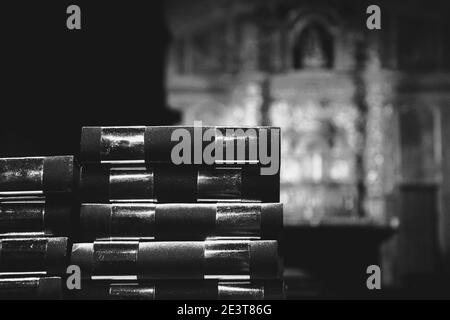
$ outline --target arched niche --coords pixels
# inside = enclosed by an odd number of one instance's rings
[[[333,12],[323,12],[319,10],[312,11],[303,9],[292,13],[288,19],[286,40],[285,47],[285,65],[288,70],[315,69],[331,69],[335,67],[338,44],[340,40],[339,34],[340,32],[339,19]]]
[[[292,58],[291,65],[294,70],[302,69],[331,69],[334,63],[334,39],[320,23],[313,22],[308,25],[297,35],[292,48]]]

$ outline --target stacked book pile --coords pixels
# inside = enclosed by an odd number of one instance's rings
[[[71,235],[73,222],[74,188],[76,184],[77,170],[72,156],[49,157],[7,158],[0,159],[0,299],[19,298],[57,298],[61,296],[62,288],[61,276],[65,275],[68,260],[68,239]]]
[[[230,135],[225,132],[228,128],[212,128],[220,134],[210,137],[209,143],[202,140],[209,127],[86,127],[82,129],[80,185],[81,206],[80,213],[80,242],[72,244],[71,263],[80,267],[84,279],[81,290],[76,292],[78,297],[89,298],[178,299],[270,299],[283,297],[277,238],[282,228],[282,206],[279,202],[279,173],[268,175],[260,174],[262,165],[257,152],[249,152],[249,146],[259,146],[261,129],[271,132],[280,128],[253,128],[255,135],[247,135],[243,132]],[[234,151],[234,156],[219,159],[216,153],[214,162],[206,163],[202,157],[209,145],[229,155]],[[181,152],[179,136],[185,136],[185,148]],[[240,144],[247,147],[244,157],[237,149]]]
[[[10,158],[0,159],[0,298],[56,298],[64,296],[71,298],[132,299],[271,299],[284,297],[277,239],[282,228],[282,206],[279,202],[279,173],[263,174],[261,169],[267,165],[267,155],[251,148],[260,148],[274,132],[279,140],[279,129],[258,127],[247,131],[228,133],[229,128],[213,128],[215,133],[211,135],[208,127],[85,127],[82,132],[80,172],[72,156]],[[64,279],[69,264],[78,266],[83,279],[81,288],[66,288]],[[207,162],[203,157],[208,149],[213,151],[215,161]],[[174,136],[193,139],[184,141],[184,148]],[[272,151],[276,161],[279,166],[279,152]],[[217,151],[222,151],[226,157],[220,157]]]

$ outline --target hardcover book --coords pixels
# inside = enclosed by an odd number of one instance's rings
[[[222,279],[230,276],[243,279],[260,279],[275,278],[279,276],[277,246],[277,241],[222,240],[206,241],[169,241],[165,242],[115,241],[96,241],[92,243],[75,243],[72,248],[71,263],[80,266],[83,276],[107,276],[130,275],[145,279]]]
[[[81,138],[81,160],[83,164],[90,163],[173,163],[172,153],[180,142],[184,139],[183,143],[190,151],[189,156],[185,155],[186,164],[206,164],[202,157],[204,153],[213,149],[214,160],[212,164],[235,164],[265,165],[267,155],[279,157],[280,127],[241,127],[193,126],[136,126],[134,127],[83,127]]]
[[[80,212],[81,227],[80,231],[82,241],[89,241],[104,238],[123,238],[167,240],[203,240],[208,237],[241,237],[257,239],[274,239],[280,234],[283,222],[282,213],[282,204],[278,203],[181,203],[162,204],[142,203],[126,203],[98,204],[82,204]]]
[[[10,234],[21,233],[41,233],[49,235],[58,236],[68,235],[72,230],[71,222],[74,214],[72,206],[67,204],[56,202],[52,202],[41,200],[39,201],[8,201],[0,202],[0,237]]]
[[[282,299],[284,296],[284,282],[279,280],[228,281],[220,280],[187,280],[179,279],[177,280],[158,280],[124,281],[92,280],[82,281],[82,290],[75,290],[73,296],[78,299],[98,299],[119,300],[128,299],[137,300],[210,300],[214,299],[221,300],[249,300]]]
[[[207,202],[228,201],[249,202],[279,202],[279,175],[261,175],[257,168],[239,167],[198,168],[194,167],[158,166],[148,167],[139,166],[135,167],[117,167],[98,165],[96,166],[85,166],[81,167],[80,182],[81,196],[82,202],[146,201],[155,202]]]
[[[0,196],[35,195],[58,195],[72,193],[78,176],[76,167],[73,156],[55,156],[53,157],[34,157],[12,158],[0,158]]]
[[[34,276],[22,277],[18,275],[13,277],[0,277],[0,299],[8,300],[9,299],[60,299],[62,295],[61,277],[44,277]]]
[[[65,274],[68,260],[67,258],[68,250],[68,239],[64,237],[56,237],[54,238],[6,238],[0,239],[0,272],[45,272],[50,275],[60,275]]]

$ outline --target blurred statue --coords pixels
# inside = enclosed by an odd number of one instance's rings
[[[303,41],[302,45],[301,58],[301,63],[304,68],[325,68],[328,63],[326,55],[324,51],[323,40],[318,29],[314,26],[310,26],[304,30]]]

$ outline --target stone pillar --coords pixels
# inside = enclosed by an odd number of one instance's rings
[[[183,69],[183,73],[187,74],[191,74],[195,73],[194,64],[194,51],[192,35],[187,35],[180,41],[183,41],[182,46],[183,44],[183,55],[182,59]]]
[[[386,162],[386,148],[394,142],[391,137],[386,136],[388,128],[387,126],[393,116],[393,109],[389,101],[392,94],[388,80],[383,73],[381,69],[380,52],[380,37],[376,34],[370,33],[366,53],[366,65],[364,77],[366,88],[366,137],[364,155],[364,160],[366,195],[364,207],[368,216],[378,222],[382,223],[386,223],[387,215],[385,205],[385,197],[388,192],[392,190],[395,183],[395,176],[388,176],[384,175],[384,171],[393,163]]]
[[[226,23],[225,28],[225,47],[224,45],[225,51],[225,71],[228,73],[232,73],[236,72],[239,66],[237,64],[238,58],[236,53],[239,49],[237,38],[236,25],[237,23],[235,19],[230,18]]]
[[[380,224],[389,225],[392,217],[397,215],[395,201],[396,197],[395,190],[397,175],[397,166],[396,159],[398,150],[396,136],[397,129],[394,108],[392,104],[394,81],[386,70],[382,70],[382,65],[380,51],[380,45],[381,37],[376,33],[369,32],[366,37],[364,52],[363,80],[365,92],[365,136],[363,156],[364,180],[365,192],[362,199],[365,216]],[[398,251],[396,242],[381,247],[380,257],[383,281],[384,285],[394,285],[396,280],[395,259]]]
[[[450,108],[449,110],[450,101],[447,101],[447,106],[443,106],[441,109],[441,130],[442,152],[442,179],[441,198],[439,222],[439,247],[442,256],[443,268],[448,276],[450,273]]]
[[[258,29],[256,25],[251,21],[247,21],[242,24],[241,29],[241,34],[240,59],[240,71],[246,71],[250,72],[257,71],[259,58],[258,54],[259,50],[259,41]]]

